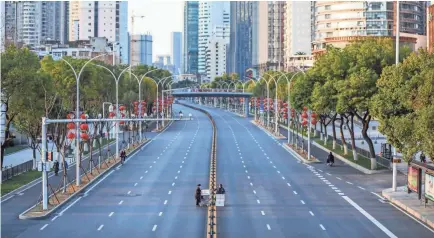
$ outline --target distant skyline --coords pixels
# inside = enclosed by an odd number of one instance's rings
[[[183,32],[183,11],[184,1],[167,0],[128,0],[128,6],[129,24],[128,28],[130,33],[139,34],[150,33],[153,37],[153,54],[152,58],[154,62],[156,55],[171,55],[171,32]],[[134,31],[131,31],[131,17],[134,13],[135,16],[145,15],[145,18],[135,18]]]

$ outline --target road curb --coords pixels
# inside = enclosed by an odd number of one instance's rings
[[[411,215],[418,220],[424,223],[428,226],[434,229],[434,221],[429,220],[424,216],[410,207],[407,206],[398,200],[391,197],[389,193],[391,190],[391,188],[386,189],[382,190],[382,196],[398,207],[402,209]]]
[[[366,174],[372,174],[387,173],[390,171],[386,169],[382,170],[370,170],[363,167],[353,162],[352,162],[338,154],[334,153],[335,158],[339,159],[340,160],[350,166]],[[318,148],[329,153],[334,151],[332,151],[330,150],[313,141],[313,145],[314,145]]]
[[[28,189],[30,187],[34,186],[34,184],[36,184],[42,181],[42,178],[38,178],[34,180],[29,182],[30,183],[25,184],[18,188],[12,191],[11,191],[4,195],[0,198],[0,203],[2,203],[7,200],[11,198],[8,197],[14,197],[16,194]],[[52,177],[54,175],[54,171],[50,171],[47,176],[48,176],[48,178]],[[110,146],[116,143],[116,141],[112,141],[109,145]],[[89,158],[89,155],[85,155],[87,156],[82,160],[85,160]],[[75,162],[69,165],[70,166],[74,166],[75,164]],[[59,170],[59,173],[63,171],[64,170]],[[94,154],[98,154],[97,150]]]
[[[289,146],[285,143],[282,143],[282,147],[286,150],[291,154],[296,157],[299,161],[303,161],[302,162],[307,164],[310,163],[320,163],[322,162],[317,159],[312,161],[311,161],[304,158],[295,151]]]
[[[100,180],[100,178],[104,176],[111,171],[117,167],[120,163],[120,161],[111,166],[111,167],[95,177],[95,179],[94,179],[84,186],[78,190],[72,195],[68,198],[62,203],[58,205],[46,214],[41,216],[30,217],[25,215],[23,215],[38,205],[38,203],[27,209],[18,216],[19,219],[24,220],[41,220],[45,219],[49,217],[58,210],[63,207],[67,204],[73,199],[75,198],[88,188],[91,185]],[[129,154],[133,154],[139,150],[145,145],[152,141],[153,140],[149,139],[147,141],[130,152]]]

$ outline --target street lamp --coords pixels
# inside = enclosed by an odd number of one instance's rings
[[[79,85],[80,77],[85,67],[92,61],[100,57],[108,55],[106,54],[102,54],[92,58],[85,63],[80,70],[78,74],[76,72],[73,66],[66,60],[62,58],[61,58],[72,70],[76,79],[76,113],[75,117],[79,119],[79,101],[80,97],[79,92]],[[81,164],[80,157],[80,149],[79,151],[80,145],[80,132],[79,134],[80,127],[78,122],[76,122],[76,186],[80,186],[81,181],[80,174],[80,168]],[[43,190],[46,189],[45,183],[47,178],[46,172],[43,172]],[[44,201],[43,208],[45,210],[47,209],[47,205],[45,203],[48,201]],[[45,158],[45,150],[42,150],[43,157]]]
[[[125,73],[127,69],[131,68],[131,66],[129,66],[122,70],[120,74],[119,74],[117,78],[114,73],[111,70],[104,66],[100,65],[94,65],[96,66],[104,69],[108,71],[113,77],[116,83],[116,115],[118,118],[119,114],[119,98],[118,93],[119,83],[121,76]],[[117,122],[116,125],[115,134],[116,132],[116,150],[115,154],[117,158],[119,155],[119,122]]]

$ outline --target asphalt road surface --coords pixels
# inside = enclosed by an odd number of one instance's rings
[[[195,206],[194,193],[197,183],[207,186],[209,175],[209,159],[211,144],[212,127],[207,117],[201,113],[178,105],[175,109],[184,111],[188,114],[191,111],[195,120],[189,121],[177,121],[166,130],[153,138],[153,141],[135,154],[130,156],[125,164],[102,178],[96,186],[89,188],[83,196],[76,199],[48,219],[37,221],[17,221],[18,226],[26,228],[19,229],[19,233],[9,234],[3,232],[2,237],[124,237],[203,237],[206,232],[205,228],[206,208],[199,208]]]
[[[386,187],[390,186],[390,174],[365,175],[350,167],[344,166],[329,167],[324,164],[307,165],[299,162],[295,157],[282,147],[284,140],[278,141],[251,123],[252,118],[246,119],[225,111],[204,106],[200,106],[210,111],[217,124],[218,133],[217,172],[218,182],[225,185],[227,194],[225,207],[218,207],[218,231],[220,236],[225,237],[359,237],[434,237],[434,233],[392,206],[376,194],[381,186]]]

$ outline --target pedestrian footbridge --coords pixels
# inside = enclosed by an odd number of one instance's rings
[[[253,96],[253,94],[249,92],[244,92],[241,90],[237,90],[215,89],[186,89],[178,90],[174,89],[170,94],[174,97],[231,97],[244,98],[248,99]]]

